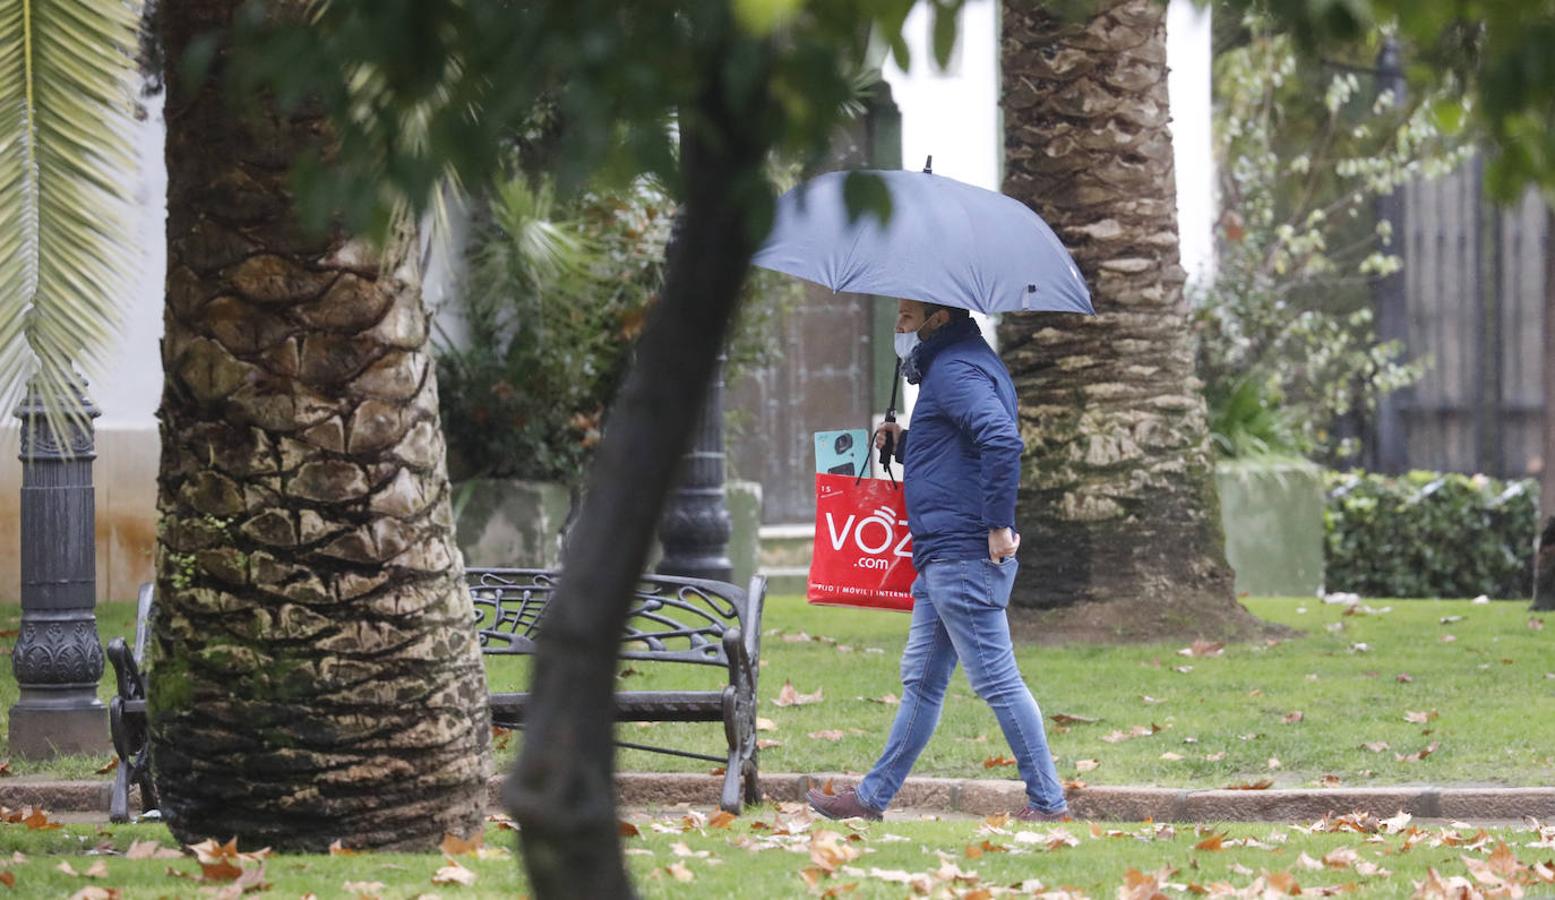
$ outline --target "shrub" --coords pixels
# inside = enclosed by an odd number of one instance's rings
[[[1483,476],[1414,472],[1399,479],[1363,473],[1329,474],[1326,515],[1326,588],[1376,597],[1528,597],[1532,589],[1532,562],[1538,522],[1538,485],[1530,480],[1502,482]]]

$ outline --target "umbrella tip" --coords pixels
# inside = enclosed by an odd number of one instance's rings
[[[925,174],[932,174],[932,154],[927,156],[925,165],[922,171]]]

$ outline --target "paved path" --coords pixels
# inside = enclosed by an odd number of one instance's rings
[[[1415,785],[1408,786],[1244,791],[1122,786],[1092,786],[1069,793],[1071,808],[1076,818],[1109,821],[1208,822],[1242,821],[1311,822],[1329,814],[1368,812],[1382,818],[1404,811],[1420,819],[1476,822],[1520,822],[1526,815],[1545,821],[1555,820],[1555,787],[1513,788],[1487,786]],[[906,814],[978,817],[1016,810],[1024,805],[1023,785],[1018,781],[980,779],[909,778],[895,805]],[[0,779],[0,805],[12,807],[39,806],[58,814],[75,813],[106,816],[110,789],[108,781],[55,781],[26,777]],[[688,773],[623,773],[617,777],[623,807],[650,809],[686,804],[716,806],[722,777]],[[831,782],[836,789],[853,786],[858,776],[839,774],[768,774],[761,777],[763,793],[772,800],[801,801],[809,788]],[[500,777],[492,779],[492,801],[495,806]]]

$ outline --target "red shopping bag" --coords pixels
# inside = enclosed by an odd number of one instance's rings
[[[845,475],[816,474],[816,518],[814,544],[807,595],[810,604],[850,606],[905,611],[912,609],[911,585],[916,575],[912,562],[912,551],[903,491],[900,483]]]

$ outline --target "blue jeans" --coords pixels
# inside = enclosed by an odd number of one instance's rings
[[[883,811],[897,793],[937,725],[947,688],[958,661],[964,664],[972,687],[992,708],[1017,761],[1030,804],[1049,814],[1068,808],[1048,746],[1040,709],[1017,669],[1006,611],[1019,562],[1010,557],[997,565],[988,559],[959,561],[935,560],[927,563],[913,584],[914,607],[909,635],[901,663],[903,697],[882,756],[857,787],[857,799],[867,807]]]

